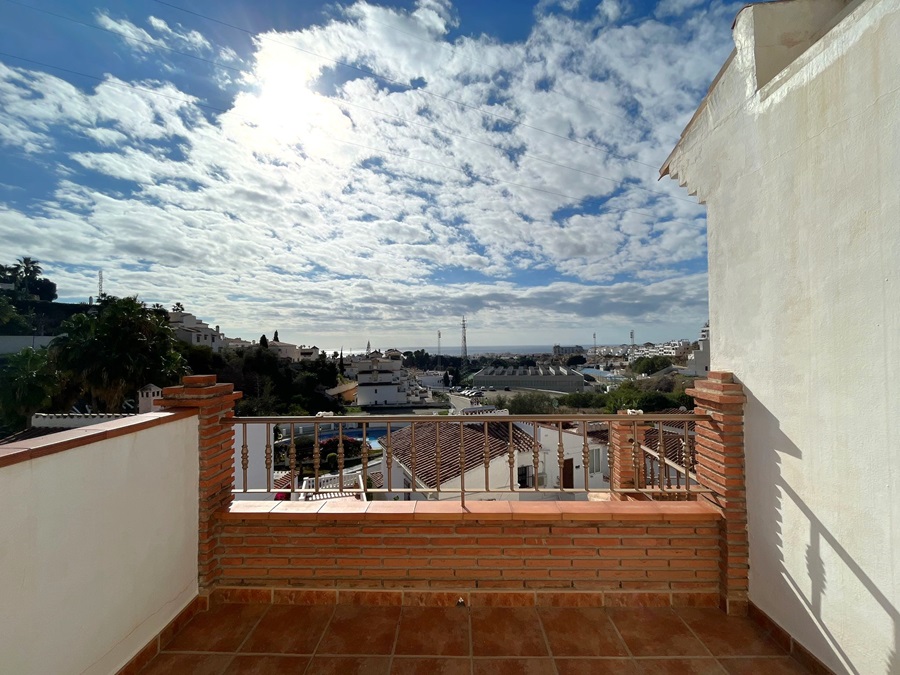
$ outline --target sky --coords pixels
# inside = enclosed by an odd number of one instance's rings
[[[349,349],[422,345],[459,345],[461,318],[467,317],[469,345],[564,344],[622,344],[634,329],[637,342],[696,337],[708,314],[705,208],[670,179],[657,180],[662,165],[733,46],[730,27],[741,4],[712,0],[405,0],[393,2],[185,0],[82,1],[76,0],[0,0],[0,264],[26,255],[39,260],[65,302],[85,301],[98,293],[98,271],[103,270],[104,292],[170,306],[176,302],[232,337],[255,339],[278,330],[281,341]]]

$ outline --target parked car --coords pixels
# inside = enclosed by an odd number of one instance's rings
[[[507,387],[504,387],[504,391],[511,391],[511,390],[509,386],[505,386]]]
[[[495,391],[495,387],[492,385],[488,387],[489,392],[490,391]]]

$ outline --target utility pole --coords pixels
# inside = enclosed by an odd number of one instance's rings
[[[103,272],[101,269],[98,274],[98,299],[103,297]]]
[[[437,332],[438,345],[437,366],[439,372],[441,368],[441,332],[439,329]]]

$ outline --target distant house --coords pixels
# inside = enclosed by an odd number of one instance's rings
[[[173,311],[169,313],[169,325],[174,331],[178,339],[193,346],[203,346],[210,347],[214,353],[218,353],[223,345],[223,336],[218,326],[212,327],[188,312]]]
[[[390,349],[383,353],[377,350],[360,357],[354,357],[353,364],[359,386],[357,393],[357,401],[360,406],[383,405],[407,405],[420,402],[424,399],[415,380],[403,366],[401,352],[395,349]]]
[[[382,461],[382,474],[390,475],[392,488],[411,489],[408,500],[441,499],[459,499],[458,491],[464,479],[468,499],[534,500],[586,499],[586,493],[536,492],[535,487],[584,489],[586,477],[590,488],[608,488],[607,439],[589,431],[587,473],[583,462],[584,436],[581,430],[564,430],[562,436],[564,452],[562,472],[559,463],[558,449],[560,437],[558,427],[506,422],[492,414],[489,421],[483,418],[476,422],[461,424],[452,422],[416,425],[414,439],[411,426],[394,432],[390,441],[394,460],[389,473],[384,457]],[[511,468],[509,448],[513,447],[513,465]],[[534,464],[534,450],[537,449],[537,471]],[[442,493],[416,490],[436,490],[440,486]],[[488,488],[499,492],[477,492]],[[511,478],[515,490],[510,491]],[[485,454],[487,436],[487,465]]]

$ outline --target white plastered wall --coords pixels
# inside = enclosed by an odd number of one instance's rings
[[[739,15],[735,30],[736,53],[668,162],[669,173],[708,204],[712,370],[732,371],[746,388],[746,456],[750,546],[750,599],[834,671],[867,674],[900,673],[900,218],[900,1],[869,0],[852,3],[835,17],[837,24],[757,92],[753,57],[761,13],[781,11],[777,4],[750,7]],[[793,25],[766,20],[790,36]]]
[[[198,494],[197,417],[189,417],[0,469],[0,673],[20,675],[107,675],[121,668],[180,612],[197,594]]]

